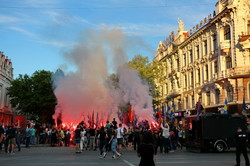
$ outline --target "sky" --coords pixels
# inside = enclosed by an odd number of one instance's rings
[[[3,51],[5,56],[11,59],[14,70],[14,78],[16,78],[21,74],[26,74],[31,75],[38,70],[45,70],[54,72],[59,68],[63,68],[66,70],[74,70],[74,66],[63,56],[66,52],[72,49],[79,41],[80,36],[90,30],[97,33],[102,30],[112,31],[118,29],[122,31],[124,35],[131,39],[135,39],[134,45],[134,49],[127,51],[129,61],[138,53],[145,57],[146,56],[152,61],[159,43],[167,38],[172,31],[177,32],[178,26],[178,18],[184,22],[185,30],[189,30],[214,11],[217,0],[135,0],[46,0],[0,0],[0,51]],[[136,44],[136,42],[144,44]]]

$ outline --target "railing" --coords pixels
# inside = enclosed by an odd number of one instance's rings
[[[222,50],[231,48],[230,44],[231,40],[225,40],[221,42],[220,41],[220,46]]]

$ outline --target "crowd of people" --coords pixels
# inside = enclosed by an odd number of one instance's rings
[[[176,149],[177,146],[183,147],[184,131],[178,128],[171,128],[167,125],[168,129],[166,129],[162,126],[155,130],[150,129],[149,125],[147,121],[142,121],[136,126],[132,126],[126,127],[122,124],[118,124],[114,117],[112,122],[107,121],[105,125],[100,127],[97,127],[94,125],[87,126],[83,121],[77,125],[76,129],[74,130],[65,127],[46,124],[41,125],[37,124],[29,124],[26,129],[21,130],[14,125],[4,127],[0,125],[0,150],[4,149],[6,153],[14,154],[14,147],[17,147],[18,151],[21,151],[21,147],[20,144],[24,144],[27,149],[30,145],[39,144],[48,144],[53,147],[54,146],[70,146],[70,144],[76,144],[76,153],[80,153],[85,150],[91,150],[95,151],[99,149],[102,156],[105,157],[107,152],[111,151],[114,153],[113,158],[119,157],[122,153],[121,151],[124,147],[128,150],[137,150],[142,141],[143,135],[146,131],[151,131],[154,140],[153,145],[154,143],[155,155],[160,148],[160,153],[167,153]]]
[[[158,153],[165,153],[172,152],[178,148],[178,146],[181,150],[184,145],[185,136],[185,132],[180,127],[176,127],[171,124],[166,123],[156,128],[151,128],[147,121],[143,121],[136,126],[132,126],[126,127],[122,123],[118,124],[114,118],[112,122],[107,121],[105,125],[98,128],[92,125],[87,128],[84,122],[80,123],[77,127],[74,132],[75,138],[74,138],[76,146],[76,153],[80,153],[85,150],[95,150],[99,149],[100,158],[105,158],[108,152],[112,152],[112,158],[116,158],[120,157],[122,153],[122,149],[126,148],[126,150],[133,150],[138,152],[140,146],[143,142],[144,135],[150,133],[152,136],[152,143],[154,151],[154,156]]]
[[[81,153],[84,151],[96,151],[99,149],[100,158],[105,158],[110,151],[113,159],[118,158],[123,154],[122,150],[125,149],[131,151],[136,151],[138,156],[142,158],[139,165],[145,165],[145,163],[151,163],[150,165],[154,166],[153,156],[160,152],[164,154],[175,151],[178,148],[182,149],[185,144],[186,136],[185,130],[183,130],[180,126],[176,126],[171,123],[161,123],[157,126],[150,126],[147,121],[142,121],[137,125],[125,127],[125,125],[117,122],[114,117],[112,122],[107,121],[105,125],[99,127],[92,125],[87,126],[83,121],[77,125],[77,126],[74,130],[61,126],[55,127],[55,125],[49,125],[29,124],[25,130],[21,130],[14,125],[4,127],[0,125],[0,151],[4,150],[7,154],[15,154],[15,146],[20,152],[21,148],[20,144],[24,144],[26,148],[30,148],[30,145],[39,144],[47,144],[52,147],[57,146],[66,146],[75,145],[75,153]],[[238,129],[235,139],[236,141],[236,156],[237,166],[240,164],[240,154],[243,153],[247,165],[249,165],[249,161],[246,148],[247,135],[243,133],[241,129]]]

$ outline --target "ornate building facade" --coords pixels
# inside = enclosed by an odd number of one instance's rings
[[[3,52],[0,52],[0,126],[1,124],[5,125],[9,125],[12,123],[13,119],[13,114],[12,109],[10,103],[9,97],[7,94],[7,88],[10,87],[11,84],[10,83],[13,79],[13,72],[12,63],[10,59],[9,60],[7,56],[5,56]]]
[[[228,113],[241,113],[242,109],[243,98],[245,97],[246,103],[250,103],[250,0],[220,0],[216,5],[216,9],[213,14],[205,18],[188,31],[185,31],[183,21],[179,20],[178,34],[171,33],[170,37],[164,41],[159,43],[154,60],[163,62],[165,66],[164,81],[159,83],[156,79],[156,83],[160,89],[160,101],[164,107],[170,106],[174,103],[176,111],[184,110],[188,110],[195,115],[195,105],[199,99],[204,108],[205,112],[217,112],[219,107],[223,107],[225,100],[228,100]]]

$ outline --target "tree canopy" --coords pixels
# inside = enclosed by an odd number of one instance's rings
[[[53,123],[52,115],[54,114],[54,111],[56,103],[56,96],[55,96],[53,91],[51,78],[52,74],[51,72],[43,70],[39,71],[34,72],[32,76],[24,75],[19,75],[19,77],[11,82],[11,86],[8,89],[8,94],[10,98],[11,105],[21,112],[30,116],[30,118],[35,119],[41,120],[45,122]]]

